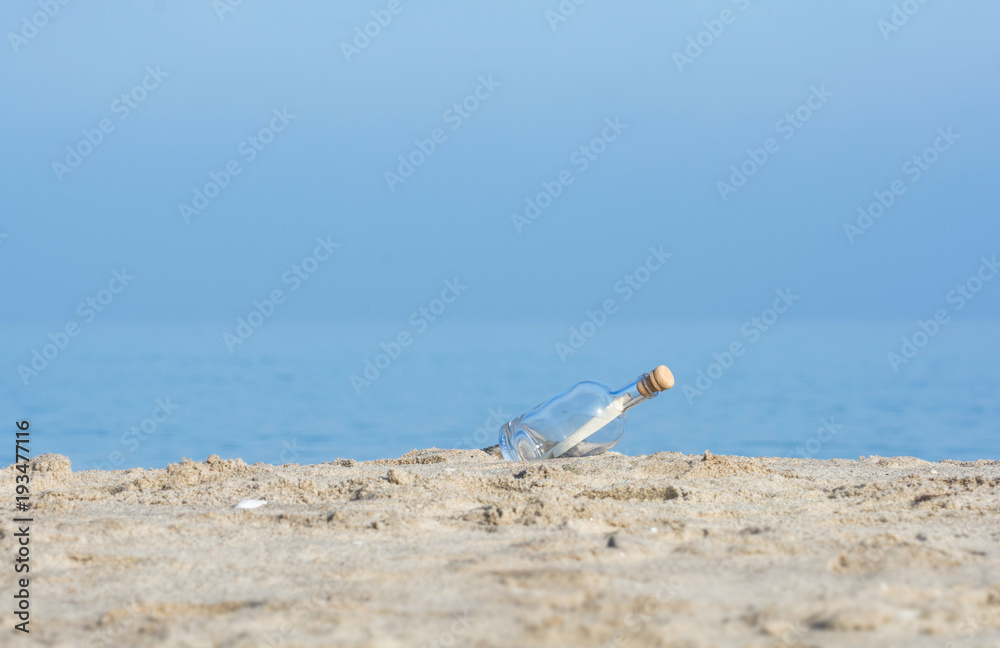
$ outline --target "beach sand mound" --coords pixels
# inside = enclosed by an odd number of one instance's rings
[[[66,457],[45,454],[31,461],[33,515],[32,532],[32,638],[40,646],[641,646],[997,646],[1000,635],[1000,461],[932,463],[904,456],[829,461],[663,453],[633,457],[616,454],[533,463],[506,463],[492,450],[429,449],[377,461],[338,460],[316,465],[248,465],[238,458],[185,459],[159,470],[73,471]],[[0,523],[0,536],[7,544],[17,531],[11,509]],[[0,472],[3,487],[13,492],[17,473],[11,467]],[[232,508],[244,498],[268,502],[250,511]]]

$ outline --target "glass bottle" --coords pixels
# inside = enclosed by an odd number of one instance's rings
[[[674,386],[674,378],[667,366],[661,365],[616,391],[601,382],[584,381],[513,419],[501,427],[499,445],[504,458],[511,461],[589,456],[603,453],[618,443],[624,434],[627,411],[637,405]]]

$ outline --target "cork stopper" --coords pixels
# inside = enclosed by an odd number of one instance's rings
[[[638,382],[638,389],[641,395],[648,398],[659,392],[668,390],[674,386],[675,382],[672,372],[665,365],[659,365],[651,372],[642,376]]]

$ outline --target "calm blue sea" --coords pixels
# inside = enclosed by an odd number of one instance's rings
[[[756,338],[741,331],[743,322],[624,322],[611,319],[563,362],[555,343],[570,343],[565,322],[479,323],[438,322],[419,333],[406,322],[331,326],[268,321],[231,354],[221,336],[235,324],[135,325],[105,324],[86,328],[24,385],[16,367],[31,364],[33,348],[41,351],[53,326],[4,328],[0,408],[13,436],[13,421],[30,419],[34,454],[57,452],[70,456],[75,469],[161,467],[184,457],[202,459],[211,454],[275,463],[394,457],[419,447],[470,448],[496,444],[497,419],[511,417],[583,379],[594,379],[618,387],[662,362],[673,368],[678,387],[631,411],[626,435],[616,450],[632,455],[667,450],[695,453],[856,458],[860,455],[910,455],[930,460],[1000,458],[1000,327],[994,322],[949,322],[895,372],[886,354],[901,351],[901,338],[917,331],[915,322],[778,322]],[[359,395],[351,382],[401,331],[414,339]],[[738,341],[744,353],[730,360],[722,354]]]

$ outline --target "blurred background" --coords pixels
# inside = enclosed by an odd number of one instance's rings
[[[904,454],[932,460],[998,458],[1000,281],[993,282],[1000,238],[993,193],[999,168],[996,3],[843,2],[791,7],[761,0],[716,0],[678,7],[647,1],[612,4],[571,0],[532,3],[367,1],[352,4],[148,1],[89,5],[42,0],[3,3],[0,20],[7,43],[0,56],[5,142],[0,168],[5,199],[0,221],[0,274],[3,284],[0,408],[8,420],[31,419],[35,452],[66,453],[76,469],[146,467],[215,453],[274,463],[379,458],[429,446],[476,448],[494,444],[499,424],[584,378],[620,386],[664,362],[677,376],[677,388],[632,413],[619,451],[634,454],[663,450],[827,458]]]

